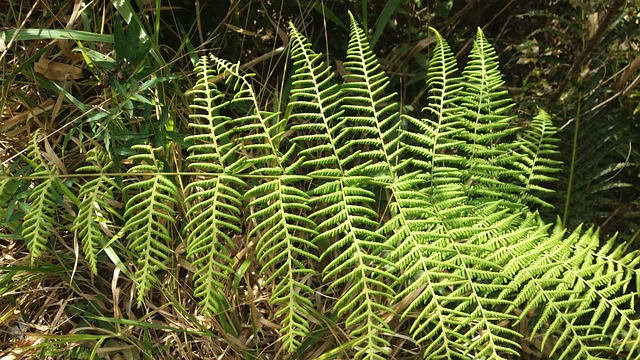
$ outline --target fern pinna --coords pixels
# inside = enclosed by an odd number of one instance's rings
[[[533,355],[552,359],[638,357],[639,320],[634,311],[637,300],[638,258],[611,239],[601,243],[596,229],[567,231],[560,223],[546,224],[537,213],[536,206],[550,206],[543,198],[558,168],[555,129],[549,115],[541,110],[525,128],[514,126],[511,101],[503,88],[495,51],[479,29],[467,66],[460,72],[447,42],[434,30],[436,41],[427,75],[428,96],[422,117],[400,114],[398,100],[361,27],[351,15],[350,37],[342,82],[294,25],[290,25],[291,90],[283,100],[285,112],[267,111],[258,96],[252,74],[242,73],[240,66],[214,56],[202,57],[195,70],[198,80],[193,90],[185,176],[179,183],[162,160],[163,148],[136,145],[122,191],[111,173],[112,159],[96,149],[91,151],[81,172],[94,172],[95,178],[80,185],[79,214],[71,229],[82,238],[86,257],[95,272],[101,247],[122,234],[106,236],[104,214],[118,212],[110,204],[122,192],[127,196],[123,231],[136,261],[139,304],[159,284],[158,273],[169,268],[173,251],[183,239],[187,257],[192,265],[194,294],[204,315],[215,317],[228,310],[228,297],[240,296],[230,284],[238,275],[238,253],[249,254],[264,280],[261,285],[275,311],[270,322],[278,324],[279,338],[275,353],[282,357],[309,358],[308,345],[322,333],[334,335],[321,358],[385,359],[406,357],[418,348],[425,359],[499,359]],[[35,259],[46,251],[62,186],[39,154],[35,136],[29,151],[35,182],[22,232]],[[246,246],[235,240],[246,236]]]

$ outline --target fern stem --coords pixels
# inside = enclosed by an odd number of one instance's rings
[[[578,98],[577,111],[575,122],[575,127],[572,146],[572,156],[571,160],[570,169],[569,180],[567,186],[567,192],[565,202],[563,217],[562,221],[564,226],[567,226],[569,212],[571,193],[573,185],[577,152],[577,146],[580,123],[581,104],[582,98],[582,93],[580,93]]]

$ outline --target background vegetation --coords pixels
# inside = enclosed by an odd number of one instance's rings
[[[310,1],[84,1],[11,0],[0,3],[0,56],[2,61],[0,142],[3,170],[18,175],[30,167],[23,156],[36,129],[45,134],[40,145],[43,159],[65,176],[67,185],[72,186],[85,159],[87,144],[99,144],[113,156],[117,172],[138,145],[168,146],[166,162],[181,169],[189,112],[186,91],[194,86],[193,68],[201,55],[212,53],[258,74],[261,102],[273,110],[285,110],[279,101],[292,67],[287,63],[288,21],[292,21],[343,76],[349,29],[348,9],[365,28],[372,44],[401,99],[403,111],[417,115],[425,105],[427,63],[435,40],[427,27],[434,27],[447,39],[462,67],[479,26],[497,49],[508,89],[522,115],[532,115],[538,105],[547,110],[558,128],[565,165],[556,189],[555,210],[546,214],[552,222],[558,212],[569,229],[581,223],[598,225],[605,236],[618,232],[617,241],[629,251],[637,250],[640,231],[640,139],[638,98],[640,78],[640,4],[636,1],[356,1],[334,2]],[[109,252],[128,254],[117,237],[98,258],[99,275],[91,275],[92,264],[82,259],[79,241],[73,234],[52,229],[56,240],[34,265],[25,240],[19,237],[33,188],[17,181],[3,189],[1,216],[2,267],[0,282],[1,356],[70,358],[120,356],[126,358],[274,358],[284,356],[263,276],[251,260],[251,245],[239,258],[232,285],[234,293],[223,316],[213,319],[200,315],[189,278],[192,271],[181,247],[175,255],[175,271],[168,272],[150,301],[137,308],[131,279],[119,273],[131,268],[130,258],[122,264],[112,264]],[[320,333],[304,343],[306,358],[314,358],[334,347],[339,334]],[[105,222],[104,232],[116,236],[120,224]],[[534,350],[524,355],[543,356]],[[126,206],[114,200],[114,208]]]

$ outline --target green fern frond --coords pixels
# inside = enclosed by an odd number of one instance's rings
[[[473,48],[469,56],[469,61],[463,72],[464,81],[459,104],[465,108],[467,143],[462,146],[468,159],[466,165],[467,171],[465,176],[469,193],[473,199],[504,199],[510,202],[516,202],[515,194],[519,194],[522,190],[522,186],[511,181],[519,175],[520,171],[514,168],[511,164],[519,160],[520,156],[510,150],[514,148],[515,144],[503,141],[518,130],[516,127],[509,127],[512,116],[506,115],[513,106],[506,90],[501,88],[504,83],[499,68],[498,59],[494,48],[488,42],[482,31],[478,29]]]
[[[47,244],[52,233],[52,229],[56,229],[56,223],[55,219],[57,206],[57,199],[59,196],[59,187],[62,186],[59,181],[55,176],[56,168],[53,164],[50,168],[43,158],[38,143],[39,131],[36,131],[32,136],[29,143],[27,156],[33,167],[33,176],[45,177],[45,179],[35,185],[29,196],[30,209],[24,217],[22,231],[22,235],[25,239],[27,243],[27,247],[32,255],[31,260],[32,264],[39,257],[47,250]]]
[[[242,164],[243,157],[238,155],[241,144],[233,142],[236,120],[228,116],[221,115],[219,111],[229,106],[230,102],[223,93],[219,91],[215,84],[211,82],[210,78],[216,75],[218,70],[212,66],[209,58],[205,56],[200,59],[195,69],[198,79],[195,86],[187,94],[193,96],[191,105],[192,113],[188,116],[191,120],[189,126],[195,129],[195,133],[184,139],[196,143],[189,147],[189,166],[213,173],[219,173],[224,172],[231,173],[238,169]]]
[[[524,191],[521,196],[522,203],[536,203],[544,206],[551,207],[553,206],[539,197],[536,193],[548,193],[554,191],[542,186],[542,184],[557,180],[551,174],[558,172],[561,162],[552,159],[559,154],[557,143],[558,139],[554,137],[556,133],[556,129],[548,114],[544,110],[540,109],[538,115],[534,118],[518,143],[519,148],[518,151],[524,156],[514,163],[523,172],[517,176],[519,180],[524,186]]]
[[[340,148],[336,138],[340,133],[343,112],[340,108],[339,86],[333,82],[333,73],[327,65],[322,61],[323,55],[314,53],[307,39],[290,23],[291,47],[291,57],[294,69],[291,97],[288,103],[288,117],[293,129],[298,135],[292,140],[301,146],[300,155],[306,158],[303,166],[309,169],[311,176],[334,175],[344,173],[342,161],[345,157],[341,151],[348,151],[348,148]]]
[[[345,112],[343,116],[346,123],[340,137],[344,136],[345,144],[352,148],[358,147],[362,149],[357,153],[357,159],[368,160],[372,161],[364,171],[382,178],[390,176],[393,167],[399,166],[399,158],[403,147],[399,146],[402,134],[398,130],[400,126],[396,93],[385,94],[389,81],[371,48],[365,32],[359,26],[353,15],[349,12],[351,23],[350,39],[347,51],[347,58],[344,63],[345,69],[344,82],[341,88],[342,100],[341,106]]]
[[[173,181],[164,175],[160,174],[162,167],[155,154],[160,148],[153,148],[148,145],[134,145],[132,149],[141,153],[130,156],[129,159],[134,162],[140,162],[128,171],[129,174],[144,173],[134,181],[122,190],[133,194],[127,202],[124,216],[126,220],[124,228],[129,242],[129,247],[136,256],[138,268],[135,275],[135,281],[138,288],[137,303],[141,306],[147,293],[157,281],[156,271],[167,269],[166,263],[173,250],[168,246],[172,242],[169,227],[176,224],[176,212],[173,208],[177,205],[179,196],[177,188]]]
[[[514,307],[523,308],[521,318],[535,312],[536,321],[531,330],[531,337],[540,336],[543,348],[548,341],[552,341],[549,354],[560,359],[582,357],[607,359],[601,355],[603,349],[601,337],[611,334],[610,346],[617,352],[622,351],[624,346],[619,343],[621,336],[629,338],[640,333],[640,321],[630,316],[634,313],[634,295],[623,291],[631,279],[629,275],[629,266],[633,260],[629,257],[619,258],[620,252],[611,250],[615,240],[611,239],[606,246],[600,247],[597,231],[589,230],[582,234],[579,228],[566,238],[565,231],[559,221],[551,235],[537,238],[535,244],[525,245],[530,250],[519,256],[514,252],[504,271],[514,274],[513,285],[520,289],[518,296],[514,300]],[[590,320],[585,324],[584,317]]]
[[[91,164],[81,167],[76,171],[99,175],[81,185],[78,197],[80,201],[77,215],[74,219],[71,229],[81,241],[85,256],[93,273],[97,273],[97,255],[103,245],[107,242],[107,238],[101,227],[109,223],[109,214],[118,214],[109,202],[114,201],[113,190],[119,187],[109,173],[114,164],[107,154],[101,148],[93,148],[87,152],[87,162]]]
[[[243,166],[245,158],[239,154],[240,144],[234,142],[234,120],[219,113],[230,103],[209,79],[217,74],[217,70],[211,67],[208,57],[202,57],[196,68],[198,80],[195,86],[189,93],[193,98],[189,125],[194,129],[194,133],[184,139],[194,143],[187,148],[190,154],[186,160],[197,179],[186,186],[187,223],[185,227],[187,257],[195,268],[194,281],[195,286],[194,295],[200,299],[203,314],[211,316],[223,312],[223,306],[219,303],[220,297],[233,272],[232,255],[236,250],[232,237],[241,233],[242,206],[243,194],[246,185],[245,181],[233,174]]]
[[[241,170],[252,168],[251,175],[280,175],[286,165],[281,161],[279,149],[285,133],[286,118],[280,119],[280,114],[276,112],[262,111],[257,95],[250,80],[255,74],[243,74],[237,65],[232,64],[225,60],[212,56],[210,60],[215,63],[218,73],[227,77],[227,82],[232,83],[235,94],[231,103],[248,109],[247,115],[238,117],[234,121],[236,127],[234,131],[236,135],[234,143],[239,145],[239,149],[246,154]]]
[[[249,234],[249,238],[258,238],[256,248],[258,261],[263,264],[262,272],[271,271],[264,284],[275,286],[269,302],[278,308],[275,315],[280,318],[283,347],[291,353],[296,350],[310,331],[309,323],[310,311],[313,307],[310,299],[314,293],[313,289],[301,281],[305,277],[316,272],[309,267],[309,262],[315,263],[319,259],[312,253],[318,248],[310,240],[315,234],[315,223],[303,215],[311,208],[307,205],[309,196],[294,185],[301,181],[308,181],[307,177],[288,174],[256,186],[245,194],[247,198],[254,198],[248,205],[255,209],[247,220],[256,221],[256,225]]]
[[[241,200],[244,196],[236,189],[242,189],[247,186],[242,180],[232,176],[221,175],[216,177],[196,181],[188,185],[185,192],[189,193],[185,201],[188,207],[186,216],[189,220],[185,227],[185,231],[188,235],[186,241],[187,257],[196,269],[194,276],[195,289],[193,294],[201,300],[200,304],[203,308],[203,315],[214,315],[220,312],[221,308],[218,303],[218,293],[224,289],[233,272],[231,255],[235,249],[232,235],[241,233]]]
[[[304,155],[289,164],[289,160],[297,151],[294,145],[282,154],[280,150],[285,133],[286,118],[279,118],[280,114],[261,111],[257,96],[249,79],[251,75],[241,74],[238,68],[220,59],[213,59],[217,64],[219,72],[227,74],[234,85],[236,93],[231,103],[240,104],[250,109],[249,114],[235,119],[238,125],[235,131],[235,141],[240,145],[240,149],[247,154],[244,163],[245,168],[252,167],[250,175],[266,175],[270,177],[245,193],[244,198],[251,199],[249,205],[253,212],[246,220],[255,223],[248,236],[258,239],[256,246],[258,261],[262,263],[262,273],[269,272],[265,284],[275,286],[269,302],[277,308],[276,314],[282,326],[283,346],[289,352],[295,351],[310,331],[307,319],[313,306],[309,299],[314,291],[301,280],[306,276],[315,272],[309,268],[309,263],[317,262],[317,258],[312,252],[317,248],[310,240],[315,234],[315,223],[304,216],[305,212],[309,210],[307,194],[294,186],[301,182],[308,181],[308,177],[294,175],[304,162]]]
[[[463,156],[456,154],[456,149],[460,148],[465,142],[463,135],[464,127],[464,108],[460,106],[461,78],[456,75],[457,65],[454,55],[447,43],[435,29],[431,28],[436,38],[436,43],[427,73],[427,85],[429,89],[429,104],[422,110],[432,116],[431,118],[416,119],[412,117],[407,117],[415,128],[405,130],[403,133],[406,138],[408,149],[414,156],[412,162],[423,170],[431,185],[428,191],[433,192],[438,185],[461,183],[463,175],[462,171],[466,160]]]

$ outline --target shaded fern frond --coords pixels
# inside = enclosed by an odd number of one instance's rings
[[[96,147],[87,152],[87,161],[89,165],[81,167],[76,171],[99,175],[81,185],[78,197],[79,201],[78,214],[74,219],[71,229],[81,241],[85,256],[93,273],[97,273],[97,255],[101,248],[106,243],[107,238],[101,227],[111,222],[109,218],[110,214],[118,214],[109,202],[114,201],[113,190],[119,187],[109,173],[114,164],[107,154],[100,148]]]
[[[516,150],[525,155],[514,164],[522,170],[522,174],[518,174],[518,179],[524,186],[524,191],[521,197],[521,201],[525,204],[529,202],[551,207],[552,205],[541,199],[538,193],[548,193],[554,191],[542,186],[542,184],[557,180],[550,175],[559,171],[559,166],[562,162],[552,159],[559,154],[557,143],[559,140],[554,137],[556,133],[556,129],[548,114],[540,108],[538,116],[534,117],[530,125],[524,132],[519,142],[519,149]]]
[[[57,200],[59,196],[59,187],[63,186],[55,176],[56,170],[55,165],[49,166],[42,157],[41,151],[38,145],[39,129],[32,136],[29,143],[27,156],[33,167],[33,176],[45,177],[45,179],[38,182],[30,193],[29,198],[30,208],[23,221],[22,234],[27,243],[27,247],[31,253],[31,264],[47,250],[47,244],[52,233],[52,229],[56,229],[56,223],[55,219],[57,206]]]
[[[128,174],[144,173],[136,181],[126,186],[123,190],[132,194],[126,205],[124,230],[129,241],[129,247],[136,256],[136,262],[138,266],[135,276],[135,281],[138,288],[137,303],[141,306],[147,293],[157,281],[156,272],[167,268],[166,262],[172,252],[170,246],[172,239],[170,235],[169,226],[176,224],[176,212],[174,208],[178,202],[179,194],[176,186],[171,179],[160,173],[163,169],[155,153],[163,148],[153,148],[148,145],[135,145],[131,148],[139,153],[128,157],[131,161],[139,163],[129,170]]]

